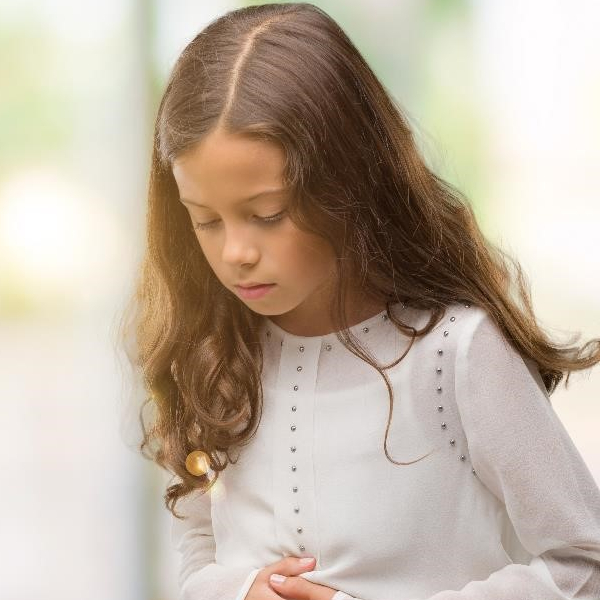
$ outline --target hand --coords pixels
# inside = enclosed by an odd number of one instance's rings
[[[298,576],[286,576],[284,580],[280,582],[273,579],[271,574],[269,582],[274,591],[282,597],[288,600],[332,600],[333,596],[338,592],[335,589],[315,583]],[[281,575],[281,571],[276,571],[277,574]]]
[[[296,577],[301,573],[311,571],[315,566],[316,562],[314,558],[309,562],[305,564],[301,563],[298,557],[288,556],[276,562],[266,566],[257,573],[252,585],[245,596],[245,600],[280,600],[288,597],[280,594],[271,587],[269,580],[270,575],[274,573],[282,574],[287,576],[294,580],[303,578]],[[330,600],[332,594],[328,595],[314,596],[314,600]],[[323,587],[308,581],[303,581],[308,585],[317,588]],[[327,590],[332,590],[329,588],[324,588]]]

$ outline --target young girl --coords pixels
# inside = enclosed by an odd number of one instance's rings
[[[580,347],[554,344],[537,323],[520,266],[513,277],[505,255],[482,235],[471,209],[461,194],[426,168],[403,115],[346,35],[326,13],[307,2],[253,6],[229,12],[202,30],[182,52],[169,79],[156,119],[147,219],[147,251],[130,318],[135,329],[135,363],[142,370],[155,416],[140,448],[152,449],[151,458],[175,476],[164,497],[173,518],[173,544],[181,553],[180,598],[187,600],[340,600],[591,600],[600,598],[600,490],[550,403],[550,395],[566,373],[587,369],[600,362],[599,338]]]

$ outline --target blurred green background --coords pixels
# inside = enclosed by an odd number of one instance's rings
[[[178,559],[169,543],[169,517],[161,499],[168,476],[136,454],[138,386],[128,381],[112,337],[141,255],[152,124],[168,71],[185,45],[213,18],[244,3],[215,0],[105,0],[101,3],[67,0],[4,0],[0,6],[0,340],[2,403],[0,442],[4,484],[0,514],[2,541],[0,597],[7,600],[150,600],[175,600]],[[316,2],[341,24],[407,115],[429,164],[470,198],[485,234],[519,259],[531,281],[534,304],[542,325],[561,340],[578,331],[584,341],[600,333],[600,112],[599,4],[591,0],[571,4],[554,1],[357,0]],[[600,447],[598,443],[600,377],[597,370],[571,377],[568,392],[562,387],[551,397],[556,410],[595,477],[600,483]]]

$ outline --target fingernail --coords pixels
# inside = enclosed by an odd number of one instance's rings
[[[270,580],[275,583],[281,583],[285,581],[286,577],[282,575],[278,574],[273,574],[270,576]]]
[[[300,563],[303,564],[307,564],[313,561],[314,559],[314,557],[304,557],[300,559]]]

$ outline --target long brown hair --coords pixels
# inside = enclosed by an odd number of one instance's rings
[[[178,201],[178,190],[171,169],[173,160],[215,129],[279,144],[286,157],[284,177],[294,197],[288,212],[298,227],[325,237],[337,251],[336,297],[329,308],[339,339],[381,373],[390,394],[390,420],[394,397],[384,367],[372,361],[349,331],[345,307],[351,276],[371,298],[387,305],[389,318],[412,339],[430,332],[451,302],[466,301],[485,308],[517,351],[535,361],[547,390],[551,394],[566,373],[589,368],[600,361],[600,338],[589,341],[583,347],[553,344],[538,324],[533,312],[528,284],[518,263],[483,237],[471,207],[461,193],[431,171],[419,153],[405,117],[342,29],[321,9],[308,3],[257,5],[234,10],[213,21],[186,46],[172,70],[156,118],[148,196],[146,249],[136,287],[121,322],[122,339],[134,340],[127,353],[132,364],[141,371],[148,396],[140,414],[143,433],[141,453],[180,478],[166,490],[165,505],[176,517],[175,502],[196,488],[207,491],[233,458],[231,451],[248,443],[260,422],[262,403],[261,370],[263,356],[258,333],[260,318],[219,282],[203,255],[185,208]],[[419,331],[393,317],[388,306],[398,301],[432,312],[428,324]],[[206,453],[216,477],[190,475],[185,466],[186,455],[199,448]],[[149,428],[144,424],[143,409],[148,402],[155,408]]]

